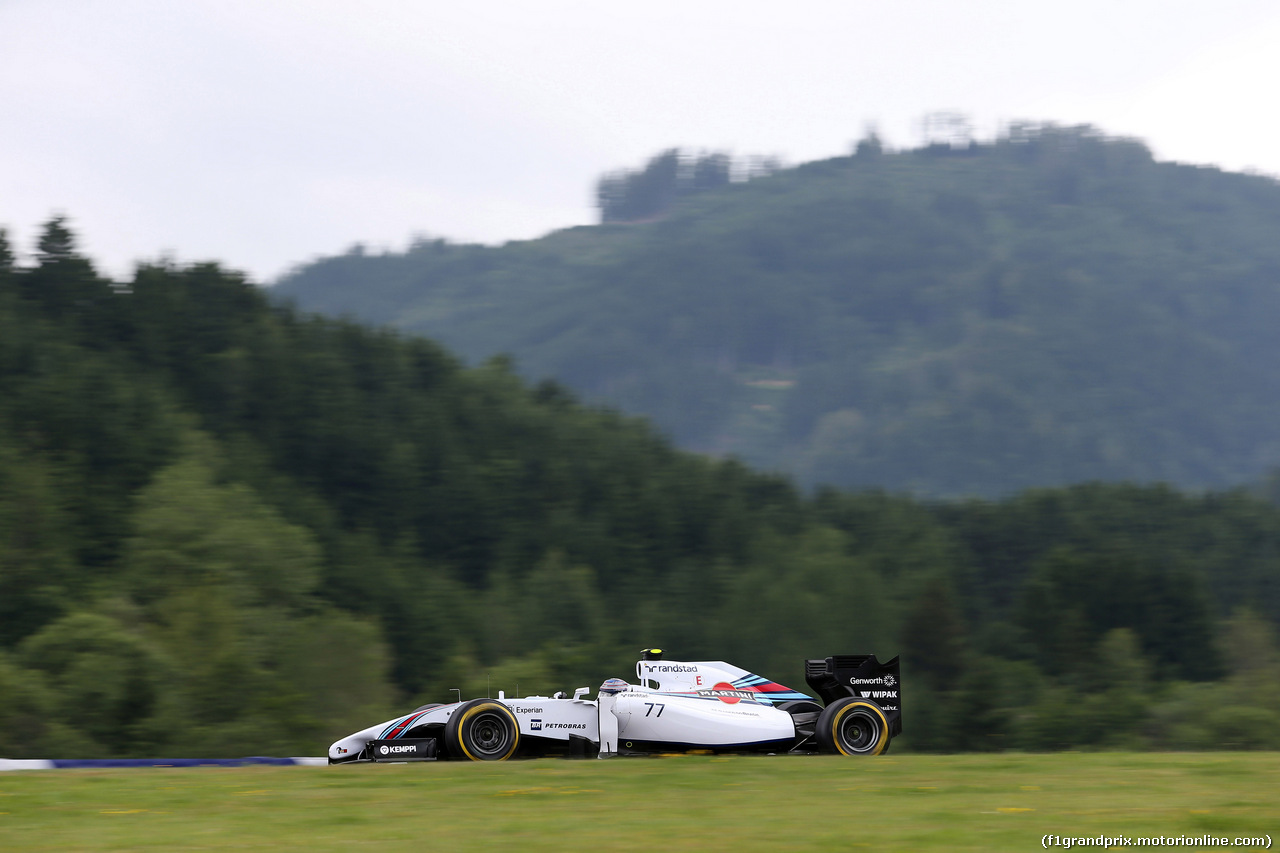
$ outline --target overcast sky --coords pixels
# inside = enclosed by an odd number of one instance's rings
[[[180,262],[217,259],[266,283],[294,264],[359,243],[399,249],[417,234],[497,244],[595,220],[593,183],[605,170],[638,166],[663,148],[679,147],[774,155],[791,164],[845,153],[873,125],[892,148],[919,145],[919,118],[933,110],[963,111],[985,139],[1014,119],[1093,124],[1106,132],[1145,139],[1159,158],[1280,174],[1280,112],[1275,107],[1280,70],[1280,4],[1258,0],[1052,0],[774,2],[703,0],[465,0],[0,0],[0,225],[27,252],[41,223],[55,212],[68,214],[85,250],[112,276],[129,275],[134,261],[168,256]]]

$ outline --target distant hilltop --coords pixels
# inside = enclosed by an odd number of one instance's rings
[[[1193,489],[1253,482],[1280,464],[1280,334],[1280,186],[1272,178],[1156,161],[1142,142],[1108,137],[1094,128],[1020,124],[989,143],[944,134],[923,148],[891,152],[870,136],[848,156],[790,167],[760,160],[744,171],[720,154],[663,152],[642,168],[605,174],[597,187],[602,222],[496,248],[423,240],[402,253],[351,252],[303,266],[274,288],[304,309],[354,317],[430,336],[473,362],[507,353],[528,378],[551,377],[586,400],[646,416],[683,447],[790,473],[803,483],[905,490],[924,496],[994,495],[1088,480],[1166,482]]]

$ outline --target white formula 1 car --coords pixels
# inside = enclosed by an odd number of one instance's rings
[[[806,681],[823,702],[727,663],[665,661],[658,649],[645,650],[636,666],[636,684],[611,677],[602,684],[595,699],[586,698],[589,688],[578,688],[571,698],[565,695],[489,698],[425,706],[337,741],[329,748],[329,762],[434,760],[439,759],[504,760],[520,755],[566,754],[605,757],[621,754],[699,750],[785,753],[828,752],[851,756],[883,754],[892,738],[902,732],[898,657],[882,664],[872,655],[846,655],[806,661]]]

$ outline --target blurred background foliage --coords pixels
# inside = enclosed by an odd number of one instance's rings
[[[1280,667],[1273,633],[1280,616],[1280,513],[1271,487],[1187,493],[1168,486],[1096,483],[1023,491],[1006,498],[933,501],[880,491],[799,490],[788,478],[677,450],[647,422],[581,403],[560,383],[527,384],[504,358],[468,368],[432,341],[296,312],[218,265],[143,264],[127,283],[100,278],[62,219],[51,220],[30,265],[21,266],[0,234],[0,755],[11,757],[318,754],[332,739],[423,703],[504,691],[543,694],[630,675],[638,648],[661,646],[677,659],[725,659],[803,690],[803,659],[856,651],[903,656],[904,749],[1280,748]]]

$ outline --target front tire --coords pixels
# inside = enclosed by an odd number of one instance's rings
[[[887,751],[890,740],[889,724],[882,710],[873,701],[852,697],[844,697],[826,707],[818,718],[816,736],[824,751],[848,756],[879,755]]]
[[[516,719],[510,710],[502,703],[492,699],[475,699],[461,705],[450,717],[445,727],[445,744],[450,755],[475,761],[492,761],[507,760],[515,754],[519,745],[519,728]]]

